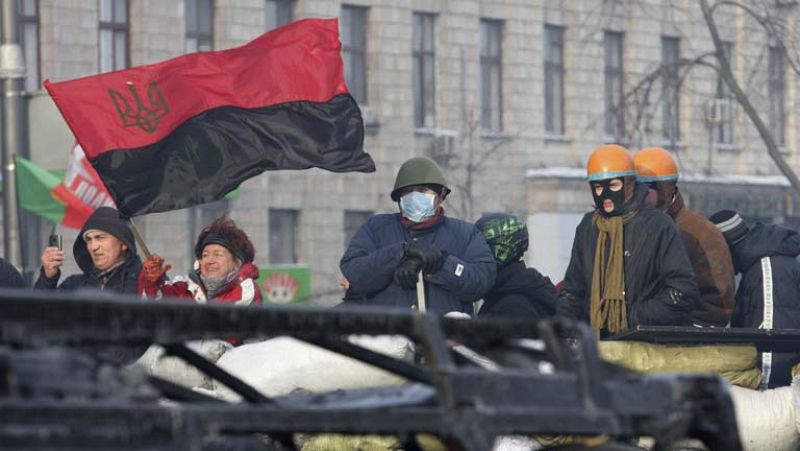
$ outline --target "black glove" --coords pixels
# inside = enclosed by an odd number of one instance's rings
[[[406,258],[397,266],[394,272],[394,280],[405,290],[411,290],[415,289],[418,278],[418,275],[423,265],[421,260],[416,258]]]
[[[422,268],[424,273],[429,274],[433,274],[439,271],[444,264],[445,254],[432,244],[424,240],[418,239],[413,239],[406,244],[405,255],[409,258],[418,258],[422,263]]]

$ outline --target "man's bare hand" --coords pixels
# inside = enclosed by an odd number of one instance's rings
[[[56,247],[47,247],[42,254],[41,261],[45,276],[48,278],[53,278],[57,276],[61,267],[64,262],[64,251],[59,249]]]

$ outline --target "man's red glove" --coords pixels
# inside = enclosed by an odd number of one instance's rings
[[[166,272],[172,268],[172,265],[164,265],[164,259],[157,254],[153,254],[147,259],[146,259],[142,266],[144,275],[144,280],[150,284],[156,284],[160,282],[164,276]]]

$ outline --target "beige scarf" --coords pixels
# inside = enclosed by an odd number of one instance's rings
[[[624,215],[608,217],[595,213],[592,221],[599,230],[593,267],[590,303],[590,325],[595,330],[607,329],[612,333],[622,332],[628,328],[625,295],[623,249],[623,226],[636,214],[635,210]]]

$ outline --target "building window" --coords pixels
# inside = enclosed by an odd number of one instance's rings
[[[718,74],[714,108],[714,117],[715,123],[713,135],[714,142],[718,144],[730,145],[733,144],[733,128],[732,97],[731,90],[721,75]],[[733,44],[729,42],[723,42],[722,48],[730,67],[734,67],[733,56]]]
[[[481,75],[481,125],[484,130],[497,131],[502,131],[502,56],[501,51],[503,22],[495,20],[481,19],[480,24],[480,40],[481,44],[480,53]]]
[[[128,43],[129,37],[128,0],[99,0],[99,73],[127,68],[129,64],[129,47]]]
[[[605,135],[617,142],[621,142],[624,136],[625,129],[624,114],[625,110],[624,106],[623,79],[623,33],[611,31],[605,31],[604,36],[604,63],[605,101]]]
[[[266,0],[266,17],[267,31],[274,29],[287,24],[291,22],[293,18],[293,0]]]
[[[185,49],[187,53],[191,53],[199,51],[209,51],[213,49],[213,0],[186,0],[186,38]]]
[[[359,104],[367,104],[366,85],[366,24],[367,8],[347,5],[342,5],[340,26],[341,30],[342,53],[345,71],[345,79],[350,92]]]
[[[269,209],[269,264],[290,264],[297,263],[296,242],[297,244],[297,231],[299,212],[298,210],[279,209]]]
[[[19,0],[18,13],[19,36],[26,70],[25,80],[24,81],[25,91],[32,92],[40,89],[39,52],[39,33],[38,0]]]
[[[413,85],[414,91],[414,125],[418,128],[435,128],[435,15],[423,13],[413,13],[412,22]]]
[[[223,198],[213,202],[195,206],[188,209],[190,237],[190,253],[192,260],[196,259],[194,245],[196,239],[204,228],[210,226],[214,220],[228,214],[230,209],[230,204],[228,198]]]
[[[564,28],[559,26],[545,25],[545,50],[544,54],[545,86],[545,132],[552,135],[561,135],[565,134],[564,115],[564,67],[563,60],[564,44],[563,40]]]
[[[673,143],[680,140],[679,116],[679,92],[680,84],[678,67],[679,63],[679,38],[662,36],[662,134],[664,139]]]
[[[374,214],[372,211],[352,210],[345,210],[343,219],[344,239],[344,243],[346,249],[352,238],[362,225]]]
[[[769,52],[768,70],[769,78],[768,91],[769,101],[769,118],[771,131],[776,142],[779,146],[785,146],[786,113],[785,108],[785,64],[784,51],[782,47],[770,47]]]

